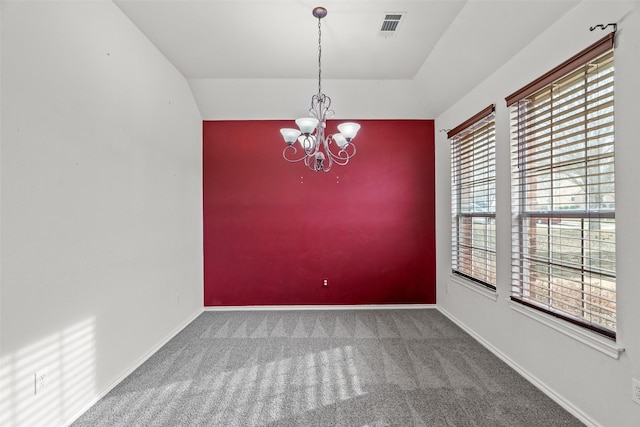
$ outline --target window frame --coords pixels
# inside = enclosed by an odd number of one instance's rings
[[[495,201],[496,196],[495,179],[496,164],[495,119],[495,105],[491,104],[459,125],[448,131],[447,136],[451,141],[451,171],[452,175],[451,188],[452,203],[451,260],[451,271],[454,276],[465,279],[481,286],[491,292],[497,292],[496,228]],[[460,146],[470,134],[472,138],[477,134],[482,134],[488,125],[487,140],[492,146],[486,148],[494,152],[484,154],[481,159],[491,163],[484,167],[488,173],[492,171],[493,190],[488,190],[487,197],[493,198],[493,206],[489,203],[484,211],[478,210],[465,211],[462,207],[462,189],[463,185],[475,184],[475,181],[463,183],[461,165]],[[472,265],[474,261],[474,251],[479,251],[485,256],[480,259],[486,263],[487,257],[493,257],[493,264],[485,269],[484,279],[473,275],[473,268],[464,269],[458,266],[462,257],[460,248],[466,239],[473,239],[474,234],[473,225],[477,222],[482,223],[488,227],[493,221],[493,233],[485,229],[485,247],[474,247],[472,243],[466,245],[469,252],[466,256]],[[475,165],[464,169],[465,172],[471,171],[476,172]],[[463,232],[463,223],[469,225],[467,232]],[[492,269],[493,281],[489,281]],[[474,144],[471,149],[477,149]],[[490,238],[492,245],[488,244]],[[476,202],[470,204],[475,206]]]
[[[507,105],[517,119],[512,119],[512,261],[512,284],[511,301],[582,327],[614,340],[616,336],[615,317],[616,278],[615,269],[615,208],[602,210],[590,208],[589,201],[584,202],[584,209],[573,211],[564,211],[556,209],[548,211],[535,211],[523,205],[527,195],[530,176],[521,166],[534,155],[525,153],[528,149],[522,130],[536,120],[523,123],[519,121],[524,114],[522,101],[545,90],[557,82],[609,54],[613,55],[615,33],[614,31],[542,76],[505,98]],[[567,219],[580,221],[582,233],[581,244],[583,255],[585,243],[584,230],[584,220],[591,221],[592,219],[613,221],[614,248],[613,275],[613,330],[601,325],[573,315],[566,310],[561,310],[553,306],[554,298],[549,296],[549,307],[526,297],[527,289],[531,289],[531,282],[524,278],[525,264],[529,256],[526,252],[529,242],[524,242],[524,235],[534,221],[546,221],[546,227],[550,231],[552,221]],[[567,268],[568,262],[557,264],[556,254],[549,253],[546,259],[549,277],[557,277],[550,272],[555,268]],[[581,258],[582,284],[582,295],[581,304],[590,303],[585,296],[585,260],[591,261],[591,255]],[[556,155],[551,152],[548,170],[551,177],[557,172],[552,163]],[[612,138],[611,147],[615,147],[615,138],[613,132],[615,119],[612,112],[611,120]],[[584,128],[597,119],[589,119],[585,110]],[[584,171],[585,185],[593,174]],[[612,106],[615,98],[613,86],[611,88]],[[585,165],[592,158],[585,154]],[[615,187],[615,170],[612,170],[613,183]],[[596,311],[590,308],[587,317]],[[561,259],[566,253],[559,251]],[[553,288],[549,280],[549,293]],[[549,114],[554,115],[553,106]],[[553,146],[553,138],[548,145]],[[599,272],[595,277],[602,277]],[[585,102],[585,107],[591,104]]]

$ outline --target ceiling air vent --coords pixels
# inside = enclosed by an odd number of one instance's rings
[[[406,14],[406,12],[387,12],[384,17],[382,23],[379,34],[384,37],[394,37],[397,33],[399,29],[400,25]]]

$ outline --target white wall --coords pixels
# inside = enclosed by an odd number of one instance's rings
[[[436,128],[451,128],[492,103],[496,103],[497,150],[498,300],[494,301],[452,281],[450,275],[450,168],[449,145],[444,132],[436,135],[436,161],[438,306],[509,361],[588,424],[619,427],[640,425],[640,406],[631,400],[631,377],[640,378],[640,288],[637,284],[638,243],[640,239],[640,223],[637,218],[640,202],[638,163],[640,152],[636,129],[640,111],[638,96],[640,92],[640,2],[600,1],[583,1],[487,79],[436,119]],[[505,105],[505,97],[605,35],[601,30],[589,32],[590,25],[618,22],[615,57],[616,75],[616,134],[617,266],[618,302],[617,311],[618,333],[617,343],[626,349],[617,360],[512,309],[507,299],[510,292],[510,190],[508,111]]]
[[[311,97],[317,93],[318,80],[250,79],[189,79],[189,84],[192,89],[202,115],[205,120],[254,120],[287,119],[307,116],[311,101]],[[335,119],[424,119],[423,111],[428,108],[429,100],[421,97],[416,83],[412,80],[322,80],[322,91],[332,99],[332,109],[336,112]]]
[[[27,2],[2,1],[2,139],[1,178],[2,191],[1,316],[0,425],[60,425],[76,416],[138,362],[202,310],[201,118],[186,81],[111,1]],[[34,397],[34,373],[40,371],[46,375],[46,386]]]

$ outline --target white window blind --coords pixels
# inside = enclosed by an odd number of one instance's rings
[[[492,289],[496,289],[496,236],[495,209],[495,121],[494,106],[491,105],[448,133],[451,143],[452,237],[452,272]]]
[[[595,57],[580,61],[576,67],[511,104],[512,156],[512,299],[615,339],[616,327],[616,276],[614,162],[614,74],[613,35],[609,35],[610,47]]]

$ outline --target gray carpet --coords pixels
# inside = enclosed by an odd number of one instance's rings
[[[77,420],[73,426],[442,426],[581,426],[579,421],[547,397],[436,310],[419,310],[219,312],[205,312]]]

